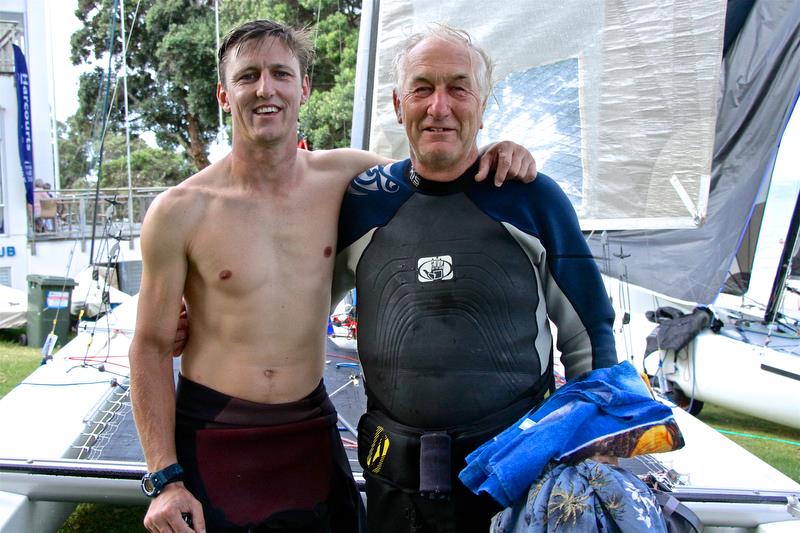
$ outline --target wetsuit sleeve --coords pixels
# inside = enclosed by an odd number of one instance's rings
[[[527,254],[539,278],[538,283],[547,316],[536,320],[543,324],[548,317],[558,329],[557,344],[568,379],[590,370],[615,365],[617,358],[612,329],[614,313],[607,296],[598,268],[581,232],[576,214],[568,198],[552,179],[541,173],[530,185],[508,184],[482,202],[484,210],[503,224]],[[539,352],[548,348],[537,344]]]
[[[408,159],[387,166],[377,165],[354,177],[345,194],[341,207],[338,228],[337,253],[333,275],[331,307],[335,306],[355,284],[356,268],[363,252],[369,244],[375,229],[386,224],[409,194],[408,190],[401,190],[400,183],[401,177],[411,163]]]
[[[539,266],[543,284],[548,315],[558,329],[557,344],[568,379],[590,370],[611,366],[618,363],[613,335],[614,312],[609,300],[598,268],[581,232],[576,214],[569,200],[555,182],[542,183],[546,209],[537,210],[537,217],[545,252],[545,259]]]

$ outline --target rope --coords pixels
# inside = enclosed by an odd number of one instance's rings
[[[717,431],[723,434],[736,436],[741,437],[749,438],[758,439],[782,443],[800,447],[800,442],[791,440],[752,434],[744,433],[716,428],[713,428]]]

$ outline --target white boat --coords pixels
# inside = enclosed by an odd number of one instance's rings
[[[2,285],[0,285],[0,329],[13,328],[19,327],[25,325],[27,320],[27,295],[25,292]]]

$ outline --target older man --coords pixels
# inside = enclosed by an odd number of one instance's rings
[[[306,73],[312,53],[307,34],[271,21],[252,21],[234,29],[220,45],[218,99],[233,121],[232,154],[159,196],[147,215],[142,232],[143,271],[135,337],[130,349],[132,402],[137,426],[150,473],[143,480],[144,493],[154,498],[144,522],[150,531],[191,531],[183,519],[190,517],[196,531],[235,531],[268,530],[356,532],[359,500],[336,426],[336,414],[321,381],[338,213],[343,192],[353,175],[385,159],[357,150],[306,151],[297,149],[298,108],[309,98],[310,82]],[[183,294],[188,304],[192,335],[185,347],[177,393],[174,387],[171,350]],[[505,146],[524,160],[523,168],[533,166],[529,153]],[[278,313],[281,321],[268,319]]]
[[[543,399],[553,385],[553,348],[548,318],[558,326],[558,345],[568,377],[617,363],[612,332],[613,314],[597,268],[582,236],[573,207],[553,180],[541,174],[531,184],[511,183],[500,189],[474,182],[478,159],[476,140],[491,85],[491,60],[463,33],[443,26],[412,36],[396,59],[394,105],[398,121],[405,127],[411,150],[410,159],[372,169],[352,181],[340,211],[337,269],[333,278],[339,290],[357,286],[359,306],[359,352],[364,372],[369,407],[359,423],[359,459],[365,470],[369,529],[374,532],[485,532],[498,506],[486,498],[472,495],[457,479],[467,453],[505,428]]]

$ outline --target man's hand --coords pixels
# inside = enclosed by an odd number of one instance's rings
[[[181,355],[188,341],[189,329],[187,306],[184,301],[182,305],[181,310],[173,343],[172,356],[177,357]]]
[[[188,533],[192,532],[205,533],[205,523],[201,504],[184,486],[182,482],[168,484],[159,495],[152,500],[144,520],[144,525],[147,530],[152,533],[172,532],[179,533]],[[184,519],[184,515],[188,515],[191,519],[192,526]]]
[[[502,141],[488,146],[481,151],[482,155],[480,161],[479,170],[475,177],[475,181],[481,181],[487,177],[491,169],[495,170],[494,185],[500,187],[507,178],[515,179],[527,183],[533,181],[537,174],[536,163],[532,155],[525,147],[510,141]]]

